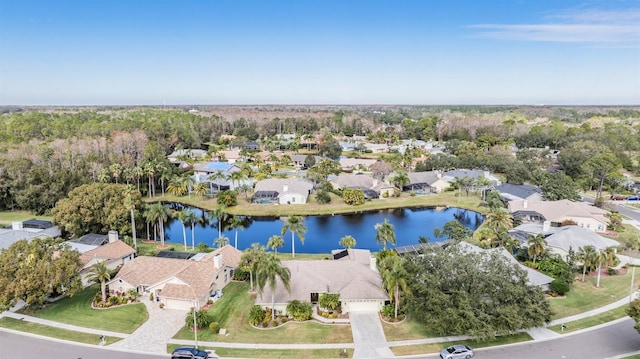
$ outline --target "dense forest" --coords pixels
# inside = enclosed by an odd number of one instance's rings
[[[34,108],[4,107],[0,115],[0,210],[21,209],[46,214],[73,189],[83,184],[106,182],[136,184],[143,196],[155,186],[162,186],[179,171],[167,162],[166,155],[179,148],[195,148],[213,151],[226,146],[241,147],[249,140],[264,144],[277,134],[294,133],[301,139],[319,138],[321,143],[345,136],[365,136],[369,142],[391,143],[406,139],[437,141],[445,144],[445,153],[431,156],[415,153],[415,157],[423,158],[412,170],[418,171],[457,168],[484,168],[504,175],[506,180],[513,183],[529,182],[544,185],[549,172],[563,171],[576,186],[586,189],[600,185],[611,191],[625,191],[623,172],[638,174],[640,158],[640,107],[571,107],[395,106],[197,106],[160,108],[144,107]],[[400,167],[403,161],[393,161]]]

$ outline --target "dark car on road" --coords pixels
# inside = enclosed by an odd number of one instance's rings
[[[200,350],[196,348],[188,347],[181,347],[174,350],[172,354],[171,359],[209,359],[209,353],[205,351]]]
[[[640,200],[640,197],[637,195],[633,195],[626,198],[626,199],[630,201],[636,201]]]

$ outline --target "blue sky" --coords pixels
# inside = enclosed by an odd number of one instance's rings
[[[640,1],[499,0],[493,1],[420,0],[356,1],[341,0],[291,1],[206,0],[162,1],[64,1],[0,0],[0,104],[39,105],[169,104],[605,104],[640,104]]]

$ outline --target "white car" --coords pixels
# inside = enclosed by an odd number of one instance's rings
[[[474,356],[473,350],[469,347],[464,345],[454,345],[444,349],[440,353],[440,357],[443,359],[468,359]]]

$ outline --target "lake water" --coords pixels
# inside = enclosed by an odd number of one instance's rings
[[[443,240],[433,236],[434,228],[442,228],[448,221],[457,220],[474,231],[483,222],[484,217],[477,212],[455,208],[438,209],[420,208],[416,209],[393,209],[355,214],[341,215],[308,216],[303,218],[306,228],[304,245],[296,235],[295,253],[329,253],[333,249],[341,248],[338,241],[345,235],[352,235],[357,241],[355,248],[368,249],[376,252],[383,248],[375,241],[376,231],[374,227],[376,223],[382,223],[386,218],[395,228],[397,241],[396,246],[401,246],[419,243],[419,236],[427,237],[432,242]],[[245,229],[238,230],[238,249],[243,250],[256,242],[266,245],[269,237],[280,234],[285,218],[269,217],[243,217],[245,221]],[[186,207],[199,217],[204,219],[205,223],[195,225],[195,243],[204,242],[211,247],[218,236],[217,221],[209,220],[203,210],[191,207]],[[171,219],[165,225],[165,240],[174,243],[183,243],[182,224],[179,220]],[[284,236],[285,246],[280,248],[278,252],[291,252],[291,235],[289,231]],[[230,244],[234,246],[235,230],[229,229],[221,233],[230,240]],[[187,226],[187,244],[191,244],[191,229]],[[180,204],[171,204],[171,209],[182,209]],[[393,244],[386,247],[392,248]]]

